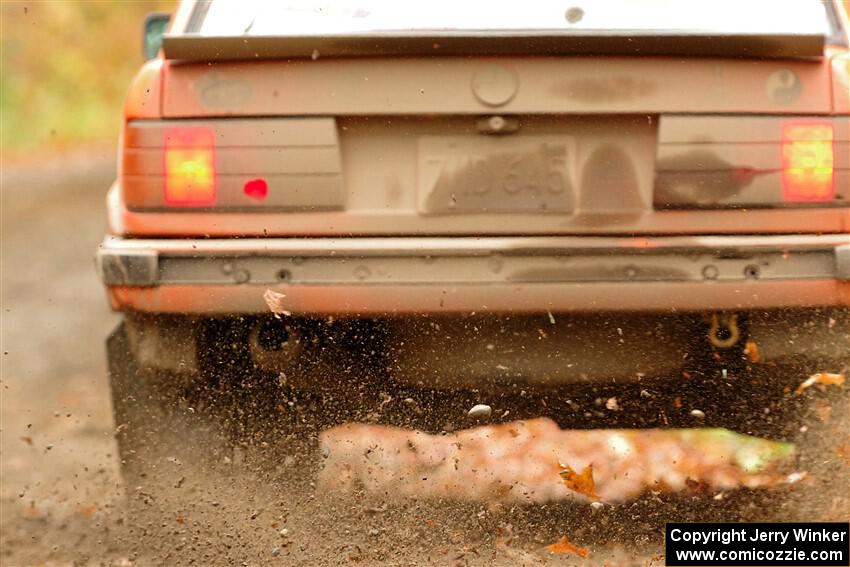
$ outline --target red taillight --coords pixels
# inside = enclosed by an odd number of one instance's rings
[[[811,202],[830,201],[835,198],[833,144],[833,125],[812,123],[783,125],[782,160],[783,197],[786,202]]]
[[[216,200],[215,173],[215,157],[214,153],[215,137],[213,130],[209,128],[191,127],[189,128],[170,128],[165,131],[164,155],[165,175],[164,195],[166,204],[177,206],[205,206],[214,204]]]

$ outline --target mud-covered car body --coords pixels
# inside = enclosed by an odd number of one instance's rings
[[[516,20],[472,8],[407,27],[381,15],[391,4],[340,5],[326,20],[298,3],[283,7],[188,1],[179,5],[160,55],[140,70],[127,96],[119,175],[108,196],[109,234],[98,251],[98,266],[113,308],[126,313],[135,355],[156,368],[194,370],[201,326],[215,320],[238,324],[254,365],[277,372],[296,362],[314,342],[300,340],[312,322],[367,320],[375,324],[393,378],[418,385],[454,388],[641,378],[680,369],[696,343],[743,358],[748,344],[759,345],[758,361],[791,356],[847,357],[850,296],[850,59],[847,48],[847,17],[841,3],[791,2],[758,17],[759,2],[714,9],[718,29],[622,24],[635,14],[651,19],[652,9],[621,14],[614,24],[593,11],[602,7],[533,4]],[[269,330],[270,309],[286,321],[285,332]]]

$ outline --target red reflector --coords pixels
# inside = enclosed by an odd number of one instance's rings
[[[243,188],[245,195],[252,199],[259,200],[265,199],[268,193],[268,185],[265,179],[258,178],[256,179],[252,179],[246,182]]]
[[[833,167],[833,127],[829,124],[797,124],[783,125],[782,161],[783,197],[786,202],[809,202],[830,201],[835,198]]]
[[[215,135],[211,128],[170,128],[165,131],[165,188],[165,202],[170,205],[183,206],[201,206],[214,204],[216,200],[215,173],[215,158],[214,153]]]

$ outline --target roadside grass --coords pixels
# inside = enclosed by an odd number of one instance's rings
[[[142,63],[141,47],[142,27],[145,14],[154,11],[172,11],[176,2],[163,0],[80,0],[48,1],[5,1],[0,4],[0,35],[2,39],[2,63],[0,67],[0,141],[4,162],[53,154],[81,146],[115,144],[121,123],[121,106],[130,79]]]

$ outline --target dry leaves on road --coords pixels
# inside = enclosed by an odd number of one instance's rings
[[[561,554],[572,553],[577,555],[582,558],[587,558],[590,552],[587,548],[578,547],[574,544],[565,536],[557,542],[546,546],[545,549],[552,553]]]
[[[559,464],[561,469],[559,474],[567,488],[597,501],[601,498],[596,494],[595,483],[593,477],[593,468],[592,464],[588,464],[579,475],[574,469],[572,469],[569,465]]]
[[[798,386],[795,392],[796,395],[800,395],[807,389],[815,385],[818,385],[822,387],[831,386],[840,386],[844,384],[845,380],[844,374],[836,373],[830,373],[823,372],[812,375]]]
[[[749,361],[750,362],[755,364],[761,362],[761,357],[759,349],[757,344],[753,340],[748,340],[745,344],[744,353]]]
[[[850,442],[846,445],[837,447],[835,451],[838,456],[850,467]]]

